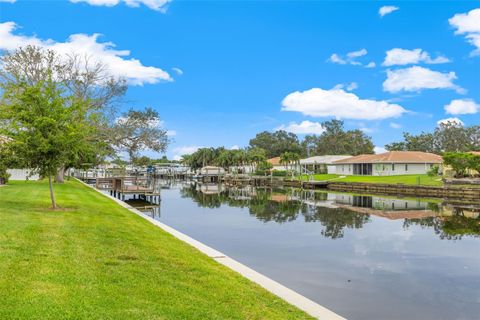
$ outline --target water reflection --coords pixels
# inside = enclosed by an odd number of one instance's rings
[[[249,213],[257,219],[264,222],[288,223],[301,218],[306,222],[318,222],[324,227],[321,233],[324,237],[333,239],[342,238],[346,229],[359,229],[371,221],[371,215],[391,220],[404,220],[404,229],[408,229],[413,225],[431,229],[442,239],[458,240],[465,236],[480,237],[480,205],[471,205],[453,204],[436,200],[431,200],[404,198],[396,198],[377,196],[322,192],[309,190],[302,190],[291,188],[285,189],[255,188],[251,186],[235,187],[227,187],[215,184],[202,184],[192,183],[183,186],[180,191],[183,198],[191,198],[199,207],[212,208],[219,208],[223,205],[240,208],[248,208]]]

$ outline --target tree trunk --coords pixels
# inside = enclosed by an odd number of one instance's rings
[[[65,169],[65,168],[63,165],[58,171],[55,177],[55,182],[58,183],[64,183]]]
[[[52,209],[56,209],[57,208],[54,194],[53,190],[53,186],[52,177],[53,176],[49,175],[49,180],[50,196],[52,204]]]

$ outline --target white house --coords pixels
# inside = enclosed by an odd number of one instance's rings
[[[342,175],[363,175],[382,176],[395,175],[418,174],[425,174],[434,166],[441,166],[443,160],[441,156],[435,154],[415,151],[393,151],[380,154],[370,154],[360,155],[333,162],[336,167],[336,173]]]
[[[334,162],[340,160],[351,158],[351,155],[326,155],[322,156],[315,156],[300,160],[300,172],[305,173],[333,174],[337,173],[337,168]]]

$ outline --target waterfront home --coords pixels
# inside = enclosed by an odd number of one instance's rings
[[[303,159],[301,159],[299,163],[300,169],[299,171],[303,173],[326,174],[337,174],[337,167],[334,162],[340,160],[351,158],[351,155],[324,155],[322,156],[315,156]]]
[[[276,157],[265,160],[272,165],[272,170],[283,171],[287,170],[286,165],[281,163],[280,162],[281,157]]]
[[[441,156],[435,154],[415,151],[392,151],[380,154],[364,154],[340,160],[334,162],[337,174],[344,175],[361,175],[382,176],[395,175],[418,174],[425,174],[435,166],[441,166],[443,161]]]
[[[203,176],[221,176],[225,174],[225,170],[223,168],[215,166],[206,166],[201,168],[200,173]]]

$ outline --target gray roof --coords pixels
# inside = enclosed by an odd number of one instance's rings
[[[300,164],[307,164],[305,165],[314,164],[325,164],[329,165],[336,161],[346,159],[352,157],[349,155],[326,155],[322,156],[316,156],[303,159],[300,160]]]

